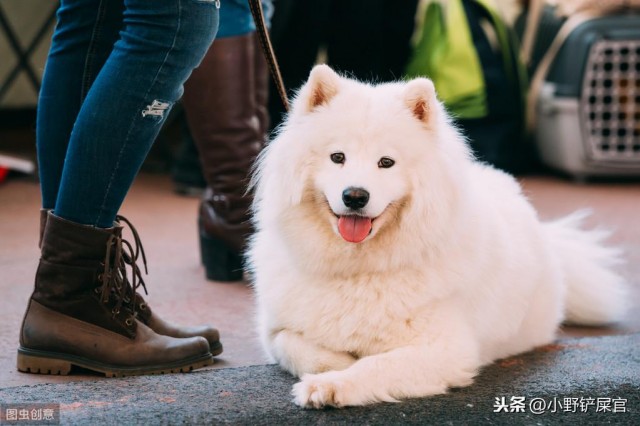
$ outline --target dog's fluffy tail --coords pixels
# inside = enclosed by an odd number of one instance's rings
[[[556,221],[545,224],[555,254],[560,260],[567,288],[565,306],[566,322],[583,325],[602,325],[620,321],[624,315],[627,307],[627,286],[623,277],[616,272],[614,267],[622,262],[622,250],[607,246],[602,243],[611,233],[600,229],[588,231],[580,228],[584,220],[591,212],[582,210]]]

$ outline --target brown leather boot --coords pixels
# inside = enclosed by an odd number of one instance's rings
[[[269,87],[270,75],[268,65],[265,58],[258,34],[254,31],[253,35],[254,55],[254,78],[256,114],[258,118],[259,124],[260,137],[264,145],[267,141],[268,131],[270,124],[270,118],[268,106],[269,96]]]
[[[202,336],[207,340],[210,346],[210,351],[213,356],[220,355],[223,351],[223,347],[220,341],[220,335],[218,330],[208,325],[188,326],[183,326],[177,325],[163,319],[152,312],[151,308],[137,291],[134,296],[126,295],[131,302],[127,305],[130,309],[135,310],[137,319],[153,330],[157,334],[179,338]],[[124,217],[119,215],[117,218],[117,226],[122,222],[128,225],[134,237],[142,255],[146,268],[146,260],[139,236],[132,224]],[[43,237],[50,211],[49,209],[41,209],[40,214],[40,232],[39,247],[42,247],[42,243]],[[140,269],[136,267],[133,271],[140,283],[144,283],[141,274]],[[123,253],[123,260],[127,263],[131,265],[132,263],[127,253]],[[134,264],[138,260],[137,258],[132,260]],[[122,279],[128,279],[125,275]],[[143,287],[146,293],[146,286]]]
[[[203,337],[175,338],[158,334],[136,318],[136,312],[127,306],[127,293],[133,291],[122,277],[127,274],[123,269],[123,253],[132,246],[121,238],[122,227],[103,229],[80,225],[57,217],[49,213],[42,243],[42,254],[36,275],[35,287],[22,323],[17,361],[18,371],[47,374],[69,374],[73,365],[103,373],[109,377],[189,371],[213,364],[208,342]]]
[[[208,341],[212,355],[219,355],[223,350],[218,330],[208,325],[190,326],[179,326],[163,319],[153,313],[150,307],[145,301],[143,297],[136,291],[138,287],[142,286],[146,294],[147,291],[146,286],[140,268],[136,265],[141,254],[144,266],[146,271],[146,258],[142,244],[138,233],[134,226],[124,216],[118,215],[115,222],[119,225],[126,224],[133,235],[135,250],[133,253],[123,253],[122,259],[121,270],[125,269],[126,265],[130,265],[132,270],[132,282],[130,283],[126,274],[122,274],[123,281],[126,282],[126,289],[131,291],[126,298],[127,307],[136,312],[136,317],[155,332],[162,335],[180,338],[199,336],[203,337]]]
[[[251,167],[264,142],[264,127],[260,121],[256,104],[256,77],[254,33],[244,35],[218,39],[211,47],[200,65],[193,73],[185,85],[183,103],[188,123],[199,152],[207,187],[199,211],[199,225],[201,254],[208,279],[219,281],[236,281],[242,279],[243,267],[241,254],[244,249],[247,236],[252,232],[248,214],[251,198],[246,192]]]
[[[223,352],[223,346],[220,340],[220,335],[217,329],[207,325],[189,326],[183,326],[174,324],[154,314],[149,306],[144,300],[140,294],[136,293],[135,297],[136,311],[137,318],[153,330],[157,334],[179,338],[185,338],[197,336],[204,337],[209,344],[211,355],[216,356]]]

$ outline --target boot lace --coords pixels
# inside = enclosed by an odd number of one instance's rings
[[[99,275],[101,286],[97,289],[100,293],[101,300],[105,303],[110,302],[112,295],[115,302],[112,312],[114,317],[119,314],[123,306],[131,312],[131,317],[127,319],[127,325],[131,325],[136,315],[135,294],[141,286],[146,294],[148,293],[141,269],[137,263],[141,255],[145,273],[148,273],[146,257],[138,232],[128,219],[118,214],[116,221],[126,224],[133,236],[133,244],[123,238],[121,232],[115,233],[110,236],[108,241],[104,264],[104,272]]]

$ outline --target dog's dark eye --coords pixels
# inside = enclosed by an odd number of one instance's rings
[[[330,157],[332,162],[336,163],[337,164],[343,164],[345,161],[345,157],[344,153],[340,152],[334,152],[336,153],[332,153]]]
[[[395,163],[396,162],[392,159],[388,157],[382,157],[378,162],[378,167],[381,168],[388,168],[392,167]]]

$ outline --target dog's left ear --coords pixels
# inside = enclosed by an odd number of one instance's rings
[[[318,107],[329,103],[332,98],[337,94],[340,84],[340,76],[327,65],[317,65],[312,70],[307,82],[300,91],[294,103],[294,109],[300,109],[305,114],[311,112]]]
[[[437,99],[434,85],[431,80],[424,78],[417,78],[408,82],[404,90],[404,103],[414,116],[425,125],[430,124],[430,122],[436,112],[437,104]]]

